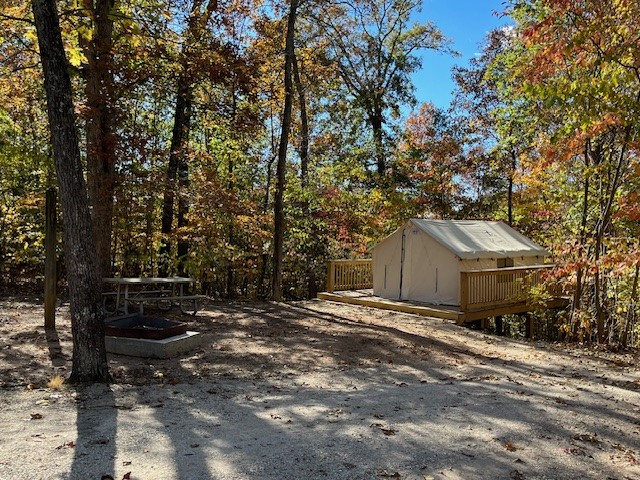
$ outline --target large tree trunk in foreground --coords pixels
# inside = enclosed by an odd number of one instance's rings
[[[291,0],[287,26],[285,53],[284,80],[285,94],[278,158],[276,170],[276,185],[274,211],[274,243],[272,289],[272,299],[276,301],[282,300],[282,276],[283,248],[285,225],[283,197],[286,184],[285,179],[287,149],[291,123],[293,92],[292,65],[295,52],[294,47],[294,40],[295,26],[298,4],[298,0]]]
[[[94,29],[92,38],[88,41],[81,39],[84,52],[88,60],[85,72],[87,104],[88,110],[86,121],[87,149],[87,180],[90,204],[92,208],[92,220],[95,237],[99,271],[101,276],[111,276],[111,245],[113,225],[112,221],[114,204],[115,178],[115,154],[116,136],[114,132],[113,89],[112,44],[113,21],[111,14],[115,0],[96,0],[84,2],[93,14]]]
[[[44,75],[48,114],[64,221],[64,249],[69,288],[73,341],[72,373],[69,380],[73,382],[108,381],[109,377],[104,340],[104,325],[100,307],[101,295],[101,284],[96,263],[96,254],[87,194],[80,157],[72,96],[72,92],[56,9],[55,0],[33,0],[32,5],[37,32]]]

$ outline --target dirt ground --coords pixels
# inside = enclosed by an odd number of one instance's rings
[[[113,384],[76,388],[56,385],[52,378],[69,374],[71,351],[68,306],[60,305],[57,315],[57,339],[44,335],[42,302],[34,298],[0,298],[0,479],[134,479],[138,480],[275,479],[640,479],[640,378],[638,351],[617,352],[513,340],[455,326],[447,321],[320,301],[289,303],[213,303],[195,317],[171,313],[204,335],[202,347],[178,358],[159,360],[109,355]]]

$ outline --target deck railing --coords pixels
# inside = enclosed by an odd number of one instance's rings
[[[362,259],[360,260],[332,260],[328,262],[327,292],[329,293],[340,290],[349,290],[368,289],[373,288],[372,259]]]
[[[552,265],[537,265],[535,266],[504,268],[461,272],[460,281],[460,307],[464,311],[479,309],[489,306],[498,306],[518,303],[526,301],[527,295],[531,288],[542,283],[543,272],[552,268]]]

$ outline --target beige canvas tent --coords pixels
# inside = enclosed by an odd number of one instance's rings
[[[410,219],[407,223],[373,248],[373,294],[384,298],[410,300],[442,305],[460,305],[460,272],[464,271],[538,265],[542,264],[550,252],[502,222]]]

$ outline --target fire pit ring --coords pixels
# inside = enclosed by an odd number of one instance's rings
[[[140,313],[135,313],[117,317],[105,318],[105,335],[109,336],[159,340],[183,334],[187,332],[187,324],[158,317],[140,315]]]

